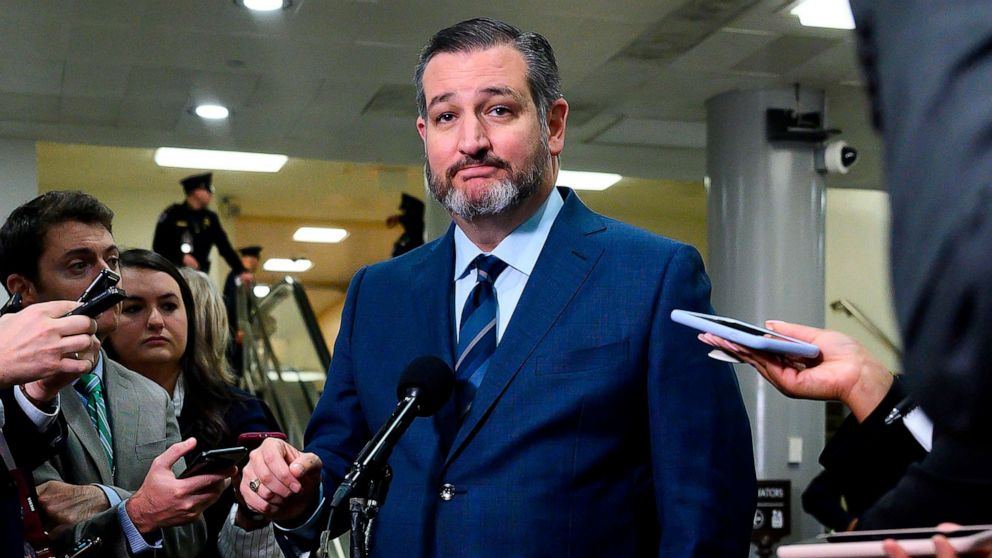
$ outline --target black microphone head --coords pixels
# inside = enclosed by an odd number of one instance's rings
[[[417,389],[417,415],[423,417],[430,416],[437,412],[448,400],[451,396],[455,381],[454,374],[450,366],[442,359],[432,356],[423,356],[415,359],[406,367],[400,379],[397,389],[397,398],[402,399],[408,395],[410,390]]]

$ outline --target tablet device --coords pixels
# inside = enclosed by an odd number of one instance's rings
[[[224,471],[236,465],[248,454],[248,449],[242,446],[237,447],[223,448],[203,451],[199,454],[191,461],[186,469],[177,477],[181,479],[197,475],[218,473]]]
[[[971,527],[962,527],[952,531],[942,531],[935,529],[902,529],[882,531],[871,531],[835,534],[798,544],[779,546],[777,553],[778,558],[882,558],[887,556],[883,549],[883,541],[890,538],[898,540],[899,544],[911,557],[935,557],[935,546],[931,537],[939,533],[947,537],[952,547],[959,553],[967,553],[992,549],[992,526],[984,525]]]
[[[703,332],[708,332],[743,346],[754,349],[806,358],[814,358],[819,356],[819,348],[814,345],[795,339],[755,325],[730,318],[676,309],[671,312],[671,319],[676,322],[693,328]]]

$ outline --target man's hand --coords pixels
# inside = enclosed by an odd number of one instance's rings
[[[42,380],[46,382],[43,388],[27,393],[32,399],[47,403],[53,399],[60,388],[70,383],[93,367],[92,357],[99,348],[99,343],[93,335],[96,331],[96,321],[86,316],[59,317],[79,306],[78,302],[62,301],[31,304],[18,314],[10,314],[0,317],[0,388]]]
[[[109,503],[102,489],[94,485],[73,485],[54,480],[43,483],[37,487],[39,504],[46,520],[46,526],[50,531],[62,526],[70,526],[88,519],[109,508]]]
[[[200,270],[200,265],[196,258],[189,254],[183,254],[183,266],[191,268],[195,270]]]
[[[705,343],[725,351],[754,366],[762,376],[784,395],[795,398],[822,400],[839,400],[849,407],[857,420],[862,421],[871,414],[888,392],[893,382],[892,375],[856,340],[838,332],[778,321],[767,321],[766,327],[784,335],[814,344],[820,348],[821,354],[817,359],[794,358],[775,353],[746,348],[709,333],[700,334],[698,338]]]
[[[172,470],[173,465],[196,446],[196,439],[190,438],[171,446],[154,460],[141,486],[126,502],[126,512],[141,534],[147,534],[161,528],[188,524],[195,520],[203,510],[215,502],[229,484],[229,480],[236,472],[236,468],[232,467],[223,473],[198,475],[183,479],[177,479]]]
[[[312,453],[302,453],[281,439],[268,438],[255,450],[251,452],[249,463],[245,466],[240,491],[246,505],[252,510],[264,515],[274,522],[293,522],[302,521],[307,513],[312,513],[317,505],[322,464],[320,458]],[[256,482],[256,489],[252,491],[252,482]]]
[[[249,285],[254,283],[254,276],[251,272],[245,271],[239,274],[239,279],[242,285]]]

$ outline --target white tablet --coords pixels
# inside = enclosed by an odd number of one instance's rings
[[[952,547],[959,553],[967,553],[992,549],[992,525],[962,526],[952,531],[932,529],[904,529],[854,532],[826,535],[807,542],[780,546],[777,552],[778,558],[883,558],[887,556],[883,549],[883,540],[888,539],[896,539],[900,545],[911,557],[935,557],[935,546],[932,540],[933,536],[939,534],[946,536]]]

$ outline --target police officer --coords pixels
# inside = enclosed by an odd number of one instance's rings
[[[187,177],[180,181],[187,197],[184,202],[171,205],[161,214],[156,227],[153,242],[153,250],[162,255],[178,266],[186,266],[208,273],[211,265],[209,255],[212,247],[216,245],[221,255],[233,270],[242,276],[242,282],[252,282],[252,276],[244,267],[224,231],[216,213],[208,209],[213,193],[211,172]]]

